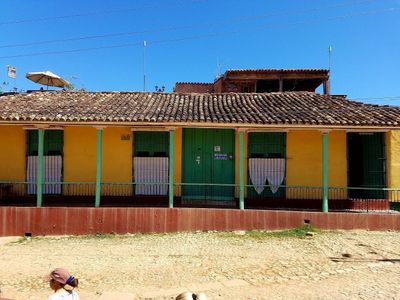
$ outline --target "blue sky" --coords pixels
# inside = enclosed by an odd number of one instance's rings
[[[7,78],[6,65],[16,66],[18,76],[16,83],[19,90],[36,89],[40,86],[24,78],[25,72],[50,70],[70,81],[78,88],[83,86],[89,91],[106,90],[143,90],[143,40],[148,41],[146,52],[147,90],[154,91],[154,85],[163,86],[170,92],[176,81],[212,82],[217,73],[236,68],[328,68],[328,46],[333,47],[331,85],[333,94],[345,94],[352,98],[363,98],[396,96],[396,99],[367,99],[363,101],[400,105],[400,0],[319,0],[242,1],[236,0],[178,0],[138,1],[118,0],[110,1],[78,0],[64,1],[57,0],[27,1],[2,0],[0,22],[1,35],[0,48],[0,82],[9,81],[9,87],[14,85],[13,80]],[[93,50],[81,50],[89,48],[100,48]],[[92,36],[109,36],[98,38]]]

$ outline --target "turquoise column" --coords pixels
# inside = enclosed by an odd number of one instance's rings
[[[102,128],[97,128],[96,150],[96,179],[95,200],[95,207],[100,207],[101,184],[101,180],[102,162]]]
[[[41,207],[42,205],[43,182],[43,164],[44,144],[44,129],[40,128],[38,130],[38,149],[37,170],[37,187],[36,191],[37,197],[37,207]]]
[[[244,144],[243,131],[238,131],[239,137],[239,207],[242,211],[244,208]]]
[[[323,131],[322,136],[322,211],[324,212],[328,212],[328,133]]]
[[[169,131],[169,208],[173,208],[174,204],[174,130]]]

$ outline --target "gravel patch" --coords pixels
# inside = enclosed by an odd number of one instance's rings
[[[45,299],[51,291],[41,277],[56,267],[65,267],[80,280],[79,292],[82,299],[169,299],[185,290],[203,291],[212,299],[400,299],[398,280],[400,276],[400,232],[337,231],[333,232],[319,232],[303,237],[256,235],[243,232],[229,233],[207,232],[164,234],[142,234],[118,236],[109,235],[74,237],[44,237],[0,242],[0,288],[3,292],[2,296],[14,299]]]

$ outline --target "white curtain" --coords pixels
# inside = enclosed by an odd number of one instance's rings
[[[43,184],[43,194],[61,194],[61,185],[60,183],[62,179],[62,156],[43,156],[43,183],[50,183],[54,182],[58,184]],[[32,183],[27,185],[27,194],[36,194],[37,167],[37,162],[38,156],[27,156],[27,168],[26,181]]]
[[[268,185],[270,185],[271,192],[274,194],[278,191],[279,187],[283,182],[285,177],[285,158],[253,158],[249,160],[249,171],[250,179],[257,193],[260,194],[264,191],[264,184],[265,186],[268,179]]]
[[[168,157],[134,157],[133,162],[134,177],[135,183],[140,183],[135,185],[135,193],[138,195],[168,195]],[[149,184],[139,184],[141,183],[151,183]]]

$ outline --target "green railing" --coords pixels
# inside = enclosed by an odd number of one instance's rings
[[[235,197],[235,193],[238,189],[238,186],[234,184],[225,184],[203,183],[181,183],[179,184],[175,184],[175,189],[173,193],[182,195],[182,198],[186,200],[201,200],[224,201],[234,201]]]
[[[298,209],[313,210],[322,210],[322,187],[316,186],[289,186],[281,185],[276,187],[268,185],[257,186],[251,185],[245,185],[244,194],[244,208]],[[388,188],[353,187],[328,187],[329,210],[382,211],[391,209],[400,210],[400,189]],[[170,183],[148,182],[101,182],[100,187],[100,206],[117,206],[126,205],[130,206],[139,205],[143,206],[162,205],[169,206]],[[174,183],[172,192],[173,198],[173,206],[194,206],[198,207],[221,206],[239,208],[240,188],[237,184],[185,183]],[[90,206],[95,206],[96,182],[44,182],[42,185],[43,205]],[[22,182],[0,181],[0,205],[28,205],[37,206],[36,197],[36,183]]]

